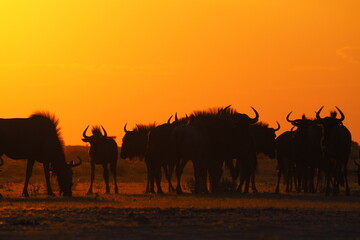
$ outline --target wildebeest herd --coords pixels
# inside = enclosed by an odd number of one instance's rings
[[[328,194],[338,195],[340,191],[340,186],[345,186],[345,193],[349,195],[347,166],[351,149],[351,133],[343,124],[346,115],[336,106],[340,118],[335,110],[326,117],[321,117],[322,107],[317,111],[314,119],[309,119],[303,114],[302,118],[291,120],[291,111],[286,118],[293,126],[291,130],[283,133],[276,138],[275,132],[281,128],[278,122],[276,128],[272,128],[267,124],[259,121],[259,113],[252,107],[255,115],[252,119],[246,114],[237,112],[233,107],[226,107],[194,112],[181,118],[175,114],[174,121],[171,116],[167,122],[160,125],[138,125],[131,131],[124,126],[125,134],[123,138],[120,155],[122,159],[136,157],[144,159],[147,167],[147,181],[146,192],[155,193],[155,184],[157,193],[162,193],[161,183],[162,173],[166,178],[170,190],[182,194],[181,177],[187,162],[192,161],[194,180],[194,189],[196,193],[218,192],[224,166],[229,169],[233,182],[237,184],[236,191],[248,193],[250,186],[256,193],[255,177],[257,166],[257,155],[261,153],[278,160],[278,177],[275,192],[280,192],[279,184],[282,174],[286,184],[286,191],[308,192],[313,193],[323,190]],[[23,192],[23,196],[29,196],[27,188],[35,160],[43,164],[48,195],[54,195],[50,183],[50,172],[56,174],[61,195],[72,196],[72,168],[81,164],[80,157],[78,163],[66,163],[63,142],[59,132],[58,119],[46,113],[35,113],[28,118],[0,119],[0,166],[5,164],[1,156],[5,155],[13,159],[27,159],[26,177]],[[105,128],[96,126],[92,128],[92,136],[87,135],[88,125],[83,133],[83,141],[90,143],[91,182],[88,193],[92,193],[95,164],[103,165],[106,193],[110,193],[108,164],[114,178],[115,193],[118,193],[116,170],[118,155],[118,147],[113,137],[108,136]],[[171,184],[174,173],[177,180],[176,188]],[[360,164],[355,162],[359,168],[358,174],[360,186]]]

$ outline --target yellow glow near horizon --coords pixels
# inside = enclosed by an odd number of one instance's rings
[[[293,111],[294,118],[305,113],[312,118],[316,110],[325,104],[325,112],[339,106],[346,115],[345,123],[351,131],[355,141],[360,141],[360,104],[358,99],[360,88],[360,32],[359,1],[353,0],[339,2],[317,1],[229,1],[145,1],[141,0],[129,1],[19,1],[0,1],[0,60],[1,118],[26,117],[36,110],[47,110],[56,114],[60,119],[66,144],[81,144],[81,133],[88,124],[103,124],[111,135],[123,136],[122,127],[127,122],[130,127],[138,123],[163,122],[176,111],[181,115],[197,110],[232,104],[239,112],[252,114],[250,105],[258,109],[262,120],[272,125],[279,121],[284,132],[291,127],[285,120],[286,113]]]

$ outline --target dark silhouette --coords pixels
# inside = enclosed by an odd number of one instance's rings
[[[124,129],[125,134],[122,140],[122,144],[121,148],[120,157],[123,159],[129,158],[130,159],[137,157],[144,160],[147,147],[148,140],[148,136],[151,130],[157,126],[154,124],[144,125],[140,124],[135,127],[132,131],[127,130],[126,127],[127,124],[125,124]],[[148,171],[146,191],[148,194],[149,190],[149,168],[147,164],[147,169]]]
[[[101,125],[102,131],[103,129],[104,134],[102,134],[99,126],[94,126],[92,129],[92,136],[87,136],[86,132],[89,126],[87,126],[83,133],[83,137],[82,141],[90,143],[90,148],[89,152],[91,168],[91,181],[89,189],[88,194],[92,193],[93,184],[95,173],[95,165],[103,165],[103,175],[106,187],[106,193],[110,193],[108,165],[110,165],[110,169],[112,173],[114,178],[115,192],[117,195],[118,189],[116,175],[116,170],[118,154],[118,148],[117,144],[113,138],[114,137],[108,137],[105,129]]]
[[[333,194],[336,195],[339,193],[339,185],[345,186],[347,195],[350,195],[350,190],[348,185],[347,172],[347,165],[350,154],[351,148],[351,133],[343,124],[345,117],[344,113],[337,107],[336,108],[342,117],[337,118],[337,114],[335,111],[331,112],[329,117],[322,118],[320,114],[323,108],[322,106],[316,113],[316,117],[317,121],[321,124],[323,131],[322,147],[323,151],[324,161],[326,165],[326,195],[330,195],[330,181],[333,185]]]
[[[194,169],[195,185],[195,193],[208,192],[207,185],[207,177],[209,174],[210,186],[210,192],[216,192],[222,175],[222,168],[225,160],[235,158],[242,156],[246,165],[246,169],[240,182],[239,187],[247,180],[256,168],[256,160],[248,155],[255,154],[254,149],[247,146],[252,144],[252,140],[248,130],[250,124],[257,122],[259,116],[255,109],[253,109],[256,115],[255,118],[250,118],[245,114],[238,113],[233,109],[228,106],[224,108],[212,109],[205,111],[199,111],[195,112],[188,117],[182,120],[182,124],[174,129],[173,139],[176,156],[178,181],[177,192],[181,193],[180,179],[183,168],[188,160],[192,160]]]
[[[172,116],[168,119],[167,123],[157,126],[150,131],[149,135],[147,148],[145,156],[145,161],[147,165],[148,169],[148,176],[149,184],[148,192],[154,193],[154,183],[156,183],[157,189],[157,193],[163,193],[161,186],[161,179],[162,175],[161,168],[163,168],[165,175],[167,179],[170,192],[175,190],[171,182],[172,175],[173,169],[175,165],[172,146],[171,139],[171,135],[172,131],[176,125],[176,121],[171,123]]]
[[[249,132],[253,140],[256,154],[260,154],[261,153],[271,158],[275,158],[275,154],[276,144],[275,140],[276,136],[275,132],[280,129],[280,125],[277,121],[277,128],[270,128],[268,124],[260,122],[250,125]],[[232,158],[226,161],[226,165],[230,170],[232,177],[233,183],[237,180],[239,176],[241,168],[242,159],[236,159],[236,163],[235,167],[234,167]],[[255,173],[251,177],[252,188],[253,192],[257,192],[255,184]]]
[[[28,191],[28,185],[35,160],[43,164],[47,188],[48,195],[53,196],[54,194],[51,188],[50,181],[50,169],[53,170],[57,177],[61,195],[68,196],[72,196],[72,168],[81,164],[81,160],[77,165],[73,161],[69,164],[66,163],[63,147],[63,141],[60,135],[60,129],[58,126],[58,119],[47,113],[36,112],[28,118],[0,119],[0,157],[4,154],[13,159],[27,159],[27,164],[26,177],[22,194],[24,196],[29,196]]]
[[[293,131],[287,131],[279,135],[276,139],[276,147],[277,153],[276,153],[278,169],[277,178],[276,190],[274,191],[279,194],[279,185],[281,177],[282,173],[283,175],[285,180],[286,188],[286,192],[290,192],[292,190],[293,184],[293,179],[295,183],[295,163],[292,157],[291,156],[291,144],[294,133]]]
[[[314,193],[315,191],[314,179],[316,171],[316,169],[321,169],[324,164],[323,162],[321,145],[322,133],[322,129],[315,120],[309,119],[303,114],[302,119],[291,120],[289,119],[291,112],[287,115],[287,121],[297,128],[294,132],[291,142],[291,156],[292,160],[295,164],[296,168],[297,186],[297,192],[301,192],[302,188],[306,192]]]

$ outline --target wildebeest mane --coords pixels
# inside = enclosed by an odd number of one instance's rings
[[[330,117],[335,118],[337,117],[337,112],[335,111],[331,111],[330,113]]]
[[[92,129],[92,134],[95,136],[99,136],[100,135],[101,136],[102,135],[101,131],[100,126],[96,125],[97,126],[93,126]]]
[[[138,133],[147,133],[152,129],[156,127],[156,123],[152,123],[150,124],[146,124],[148,125],[142,124],[137,124],[136,127],[134,127],[132,131]]]
[[[30,118],[39,119],[43,119],[49,123],[49,126],[54,129],[54,132],[56,135],[62,148],[64,147],[64,142],[63,138],[61,134],[61,128],[59,125],[59,120],[55,115],[48,112],[37,111],[30,115]]]
[[[264,122],[257,122],[257,123],[250,125],[258,128],[269,128],[269,124]]]

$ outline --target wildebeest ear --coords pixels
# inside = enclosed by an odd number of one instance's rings
[[[89,139],[87,138],[83,138],[82,141],[85,142],[89,142]]]

